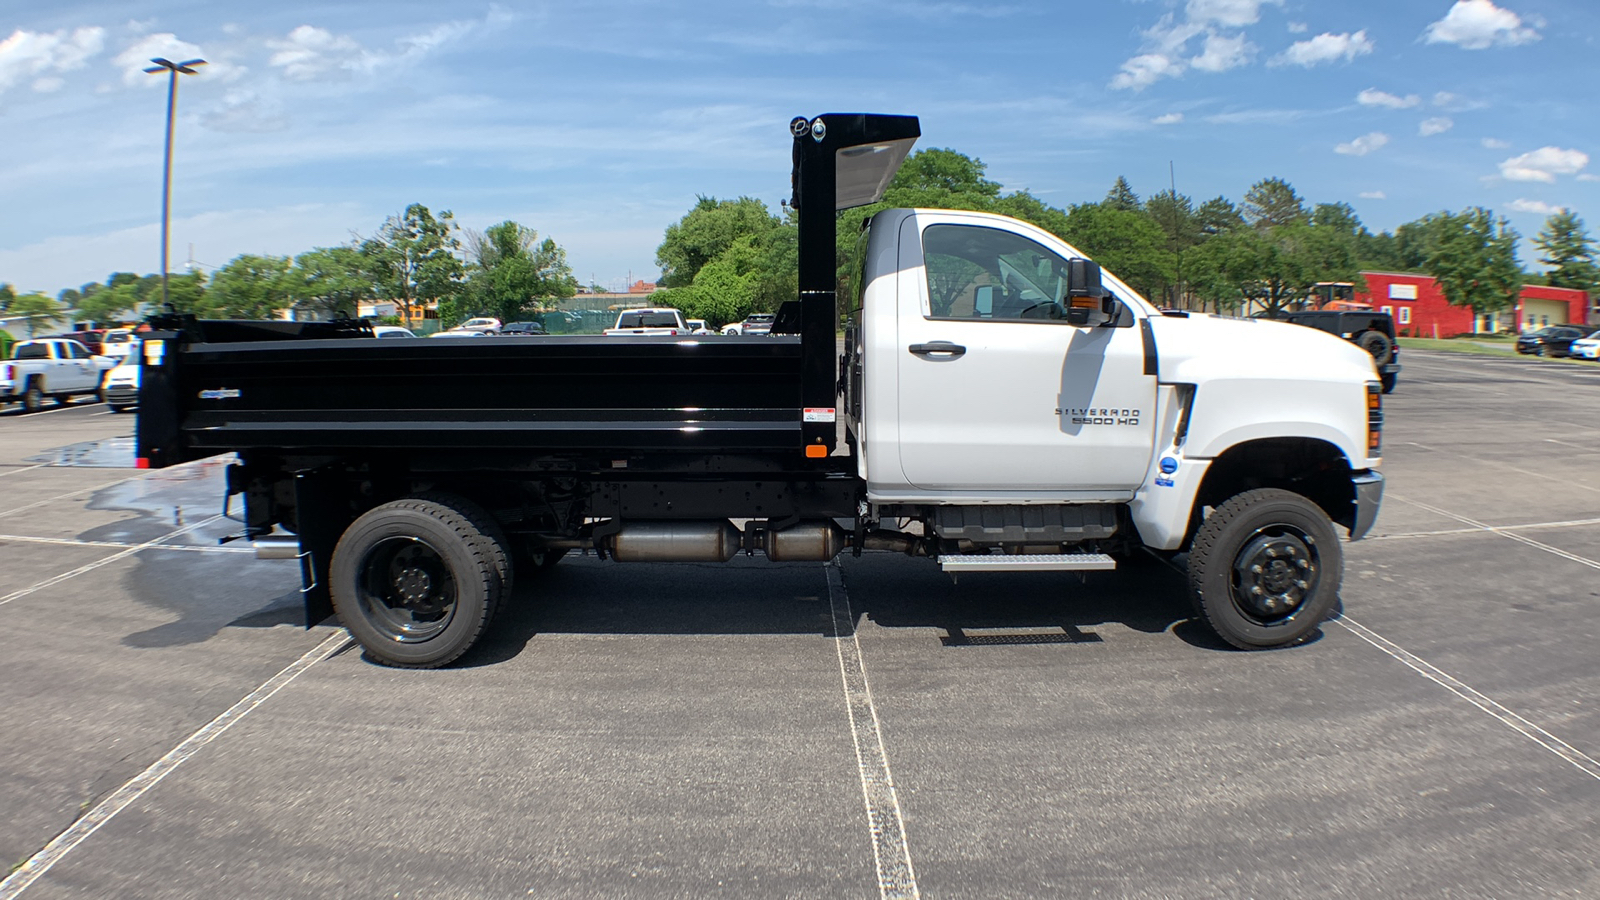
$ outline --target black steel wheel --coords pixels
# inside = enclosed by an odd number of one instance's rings
[[[22,403],[24,411],[30,413],[42,410],[44,399],[44,392],[36,380],[28,383],[23,394]]]
[[[1381,387],[1382,393],[1389,394],[1393,392],[1397,385],[1397,373],[1389,373],[1380,375]]]
[[[1285,646],[1301,641],[1324,621],[1335,603],[1342,575],[1342,549],[1333,526],[1325,512],[1305,497],[1280,489],[1259,489],[1238,494],[1213,510],[1201,525],[1190,552],[1189,571],[1191,593],[1200,615],[1225,642],[1242,649],[1260,649]]]
[[[502,555],[497,559],[494,542],[473,520],[484,514],[460,498],[429,497],[399,500],[374,508],[356,520],[340,538],[332,559],[329,578],[333,604],[339,618],[374,660],[394,667],[433,668],[453,662],[474,645],[485,630],[508,586],[509,569]]]

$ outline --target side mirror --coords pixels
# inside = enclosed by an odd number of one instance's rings
[[[1099,265],[1090,259],[1075,258],[1068,260],[1068,274],[1067,297],[1086,297],[1100,299],[1105,295],[1101,283],[1101,271]]]

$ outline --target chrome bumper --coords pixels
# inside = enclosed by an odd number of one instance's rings
[[[1368,470],[1353,475],[1355,516],[1350,531],[1350,541],[1360,540],[1369,532],[1377,517],[1381,503],[1384,486],[1384,477],[1380,472]]]

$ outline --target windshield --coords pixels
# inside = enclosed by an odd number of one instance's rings
[[[104,343],[118,344],[131,342],[133,339],[131,333],[123,333],[113,332],[107,334],[104,339]]]

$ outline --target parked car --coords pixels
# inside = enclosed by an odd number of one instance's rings
[[[115,365],[115,360],[93,354],[78,340],[58,337],[20,341],[13,346],[11,360],[0,363],[0,403],[11,401],[21,402],[25,410],[32,412],[41,409],[46,396],[64,404],[76,395],[99,393],[104,372]]]
[[[413,338],[417,336],[408,329],[400,326],[386,325],[374,325],[373,330],[375,337],[382,338]]]
[[[128,328],[118,328],[105,330],[102,341],[101,355],[119,360],[127,356],[133,348],[137,347],[138,343],[133,330]]]
[[[511,322],[503,326],[499,333],[503,335],[547,335],[548,331],[543,323],[536,321]]]
[[[50,336],[56,338],[64,338],[74,340],[81,344],[89,350],[91,354],[98,355],[103,354],[103,347],[105,331],[96,329],[83,329]]]
[[[456,331],[499,333],[502,328],[501,320],[491,317],[474,317],[449,330]]]
[[[121,413],[137,406],[140,382],[141,362],[140,353],[134,352],[123,356],[116,366],[106,372],[101,387],[101,393],[105,401],[114,413]]]
[[[705,319],[692,319],[686,319],[686,323],[690,329],[692,334],[712,334]]]
[[[1332,333],[1355,343],[1371,354],[1380,376],[1383,393],[1392,393],[1396,387],[1398,375],[1402,368],[1398,361],[1399,349],[1392,315],[1383,312],[1367,309],[1363,310],[1314,310],[1283,313],[1282,320]]]
[[[679,310],[672,308],[642,308],[626,310],[619,313],[614,327],[604,330],[603,334],[610,336],[668,336],[688,333],[689,329]]]
[[[1568,325],[1555,325],[1524,333],[1517,338],[1516,349],[1518,353],[1539,356],[1563,357],[1569,355],[1569,348],[1574,341],[1584,338],[1588,332],[1584,327]]]
[[[1568,352],[1570,357],[1595,360],[1600,359],[1600,329],[1586,337],[1572,342],[1569,346]]]
[[[764,335],[769,333],[775,321],[775,314],[767,313],[755,313],[749,315],[741,322],[728,325],[722,330],[723,334]]]
[[[431,338],[476,338],[488,337],[490,333],[483,331],[475,331],[452,329],[452,330],[437,332],[428,336]]]

